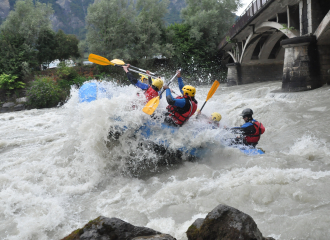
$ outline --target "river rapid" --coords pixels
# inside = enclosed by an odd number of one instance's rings
[[[0,239],[16,240],[27,239],[61,239],[97,216],[116,217],[135,225],[148,227],[173,236],[179,240],[187,240],[185,232],[195,219],[203,217],[219,204],[227,204],[248,214],[254,219],[263,235],[281,239],[328,239],[330,235],[330,144],[328,125],[330,121],[330,85],[312,91],[293,93],[273,92],[281,88],[281,82],[266,82],[230,87],[221,85],[202,111],[209,116],[214,110],[222,114],[221,126],[240,126],[244,122],[239,115],[245,107],[253,109],[255,119],[263,123],[266,128],[258,146],[265,150],[265,155],[247,156],[236,149],[220,146],[210,149],[205,157],[196,162],[187,161],[171,166],[154,166],[150,164],[157,156],[152,152],[137,148],[142,139],[136,139],[124,134],[117,142],[109,141],[107,137],[110,126],[123,124],[134,129],[150,118],[139,109],[132,109],[132,102],[144,105],[142,97],[136,96],[137,89],[132,86],[123,87],[112,85],[113,93],[112,99],[105,98],[89,103],[78,104],[78,90],[72,89],[70,98],[65,105],[59,108],[25,111],[0,114]],[[193,120],[179,130],[179,134],[171,136],[164,134],[157,137],[170,139],[173,146],[188,145],[197,146],[206,142],[216,135],[223,136],[227,134],[223,129],[211,130],[194,138],[190,136],[193,125]],[[210,86],[197,87],[196,97],[201,107],[205,100]],[[163,97],[158,108],[165,109],[166,102]],[[125,123],[113,121],[119,115]],[[180,92],[175,85],[174,92]]]

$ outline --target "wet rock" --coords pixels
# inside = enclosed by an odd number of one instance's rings
[[[0,111],[0,113],[3,113],[10,112],[10,109],[8,108],[1,108]]]
[[[171,236],[167,234],[156,234],[158,235],[146,236],[136,237],[131,240],[176,240],[176,238],[174,238]]]
[[[12,110],[16,111],[20,111],[25,109],[25,106],[23,104],[19,104],[13,107],[15,108]]]
[[[8,103],[4,103],[0,109],[0,113],[5,113],[9,112],[25,110],[25,105],[21,103],[19,104],[12,102],[6,102]],[[22,102],[24,100],[23,98]]]
[[[120,219],[116,218],[108,218],[101,216],[87,223],[82,229],[78,229],[74,231],[68,236],[62,239],[63,240],[109,240],[131,240],[138,237],[152,237],[150,238],[144,238],[151,240],[173,240],[173,238],[151,238],[158,235],[160,236],[164,234],[149,228],[135,226]],[[138,239],[142,240],[143,238]]]
[[[236,209],[226,205],[220,204],[208,214],[204,220],[198,219],[191,225],[186,233],[189,240],[206,240],[215,239],[230,240],[234,239],[245,240],[275,240],[272,238],[264,238],[258,228],[252,217]]]
[[[16,105],[14,104],[16,103],[10,102],[6,102],[8,103],[4,103],[2,107],[3,108],[10,108]]]

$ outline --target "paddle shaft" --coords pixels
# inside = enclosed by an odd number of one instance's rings
[[[177,75],[178,74],[177,72],[167,84],[168,85],[172,82]],[[159,97],[163,94],[162,93],[167,89],[163,89],[161,93],[160,92]],[[180,71],[181,71],[181,69],[177,70]]]
[[[205,101],[201,109],[200,108],[200,112],[201,112],[205,105],[207,101]]]
[[[130,68],[132,68],[142,72],[146,73],[147,71],[143,69],[141,69],[137,67],[130,65]],[[156,75],[156,73],[154,73],[150,72],[150,75]]]
[[[129,71],[137,73],[142,73],[140,74],[144,73],[143,74],[148,76],[151,77],[155,77],[149,74],[147,74],[144,72],[142,72],[129,68],[128,67]],[[121,67],[123,66],[117,65],[115,66]]]

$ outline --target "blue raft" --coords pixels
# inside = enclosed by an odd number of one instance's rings
[[[95,82],[87,82],[83,84],[79,90],[79,103],[87,102],[91,102],[101,98],[106,98],[111,99],[113,95],[105,86],[102,82],[93,81]],[[155,127],[155,122],[151,121],[148,121],[135,132],[142,135],[144,139],[149,140],[154,136],[156,131],[154,127]],[[206,155],[209,150],[208,148],[198,147],[190,148],[182,147],[175,150],[177,150],[192,157],[200,158]],[[247,155],[251,156],[265,154],[261,149],[238,145],[236,146],[228,146],[218,139],[214,141],[218,142],[221,146],[238,148],[241,152]],[[156,140],[152,140],[153,144],[160,147],[167,149],[170,145],[170,141],[166,139],[160,139]],[[164,130],[168,130],[173,134],[177,132],[178,128],[167,125],[163,123],[159,127]],[[119,131],[123,131],[127,130],[127,127],[122,127]],[[119,117],[114,120],[118,121],[122,121]],[[209,146],[215,146],[215,143],[210,143]],[[203,130],[204,129],[196,129],[196,132]]]

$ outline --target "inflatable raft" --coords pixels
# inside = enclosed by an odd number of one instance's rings
[[[186,146],[178,147],[175,149],[171,148],[171,139],[157,138],[157,134],[161,131],[169,131],[171,135],[175,137],[175,135],[180,128],[170,126],[166,124],[148,120],[147,122],[133,132],[136,135],[140,135],[144,140],[149,142],[154,148],[158,149],[162,149],[162,151],[178,151],[185,155],[190,156],[197,158],[200,158],[204,156],[209,152],[211,148],[216,147],[231,147],[239,149],[243,153],[250,156],[265,154],[263,150],[256,148],[252,148],[245,146],[240,145],[230,146],[222,139],[218,137],[209,143],[204,143],[203,146],[193,147]],[[111,99],[113,95],[104,84],[103,82],[86,82],[79,90],[79,103],[96,101],[97,99],[106,98]],[[117,139],[129,128],[124,126],[125,127],[112,126],[109,135],[112,139]],[[210,128],[204,127],[206,128],[197,128],[194,130],[196,134],[192,134],[192,136],[195,136],[202,131]],[[118,116],[114,121],[119,121],[123,122]]]

